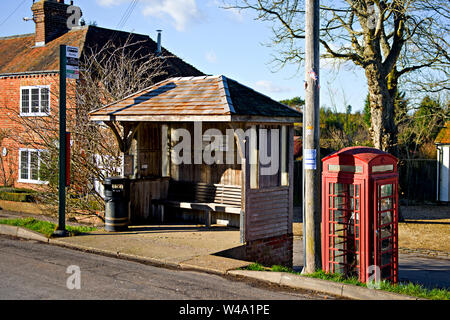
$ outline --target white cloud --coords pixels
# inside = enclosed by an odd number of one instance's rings
[[[160,18],[168,17],[172,19],[175,27],[179,31],[184,31],[189,24],[197,21],[202,16],[197,6],[196,0],[146,0],[145,3],[143,13],[146,16],[152,16]]]
[[[127,0],[97,0],[97,3],[102,6],[111,6],[118,5],[122,3],[127,2]]]
[[[255,83],[255,87],[259,90],[270,93],[279,93],[292,92],[293,88],[274,84],[272,81],[264,80],[260,80]]]
[[[209,51],[205,54],[205,56],[206,60],[211,63],[217,63],[217,57],[216,53],[212,50],[211,50]]]
[[[184,31],[188,25],[197,21],[203,17],[197,5],[196,0],[141,0],[139,3],[142,9],[142,14],[145,16],[150,16],[164,19],[165,18],[169,18],[173,23],[175,28],[179,31]],[[97,0],[97,3],[102,6],[110,7],[124,3],[128,3],[132,0]]]

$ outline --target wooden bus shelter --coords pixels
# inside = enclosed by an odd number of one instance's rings
[[[225,224],[240,228],[241,242],[245,244],[247,258],[263,263],[292,265],[292,254],[294,122],[302,122],[301,113],[224,76],[204,76],[196,77],[170,78],[112,104],[91,112],[91,121],[102,121],[112,129],[119,141],[120,148],[124,155],[124,175],[131,178],[130,214],[131,222],[149,221],[157,219],[169,220],[176,217],[204,219],[206,226],[212,223]],[[209,147],[211,156],[220,151],[224,154],[222,159],[216,157],[213,164],[202,159],[202,153]],[[212,145],[218,132],[223,134],[219,145]],[[180,143],[193,148],[180,150]]]

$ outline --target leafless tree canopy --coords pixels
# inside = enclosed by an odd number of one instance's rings
[[[85,53],[80,62],[80,80],[67,80],[67,130],[71,132],[71,185],[67,193],[67,207],[69,212],[89,212],[102,211],[103,201],[93,188],[93,181],[103,182],[106,176],[119,175],[122,164],[121,142],[120,138],[127,135],[127,129],[116,123],[110,124],[117,133],[116,138],[107,126],[89,121],[89,112],[127,96],[152,85],[166,75],[165,69],[167,58],[153,53],[144,54],[139,50],[141,43],[128,41],[119,45],[111,41],[99,50],[91,50]],[[58,83],[59,78],[55,76],[51,85],[52,107],[48,116],[42,117],[21,117],[17,105],[6,106],[12,120],[18,122],[22,128],[20,133],[16,138],[18,143],[26,144],[33,148],[47,151],[41,155],[41,173],[49,183],[43,186],[47,192],[42,193],[42,201],[55,209],[58,199],[58,186],[59,132]]]
[[[434,91],[448,90],[450,86],[449,73],[449,32],[450,2],[446,0],[390,0],[386,1],[364,0],[321,0],[321,33],[322,57],[336,59],[340,61],[348,61],[364,69],[369,88],[372,122],[371,133],[373,142],[376,147],[393,152],[397,143],[397,128],[395,124],[393,102],[400,77],[403,81],[408,80],[416,89]],[[282,65],[289,63],[302,63],[304,57],[303,40],[305,36],[304,19],[304,0],[227,0],[227,7],[243,10],[250,9],[257,12],[257,19],[272,23],[273,41],[279,52],[276,60]]]

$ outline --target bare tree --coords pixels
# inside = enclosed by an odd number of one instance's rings
[[[166,65],[167,57],[153,53],[145,53],[141,42],[131,42],[130,37],[124,44],[118,44],[111,41],[98,50],[93,49],[85,53],[80,62],[80,80],[67,80],[67,127],[71,134],[71,184],[67,194],[67,213],[87,213],[94,214],[98,211],[103,211],[103,200],[94,187],[94,181],[103,182],[105,177],[120,174],[122,165],[123,137],[127,137],[127,127],[112,123],[113,134],[107,125],[94,123],[89,120],[89,112],[127,96],[152,85],[166,75]],[[21,117],[17,106],[7,106],[11,121],[17,122],[22,129],[15,138],[18,143],[44,150],[40,155],[40,179],[49,182],[42,186],[43,190],[38,198],[43,204],[47,204],[52,212],[57,213],[58,187],[59,132],[58,128],[59,114],[57,106],[59,95],[58,90],[52,90],[51,95],[52,105],[56,105],[46,117]],[[58,77],[54,76],[51,88],[58,88]]]
[[[449,28],[450,6],[448,0],[389,0],[385,1],[371,0],[321,0],[321,44],[324,50],[321,57],[350,63],[364,69],[370,96],[371,120],[370,134],[375,147],[397,154],[397,127],[395,121],[394,101],[400,77],[409,78],[411,84],[422,89],[437,91],[445,90],[450,87],[449,72],[448,36]],[[273,45],[278,48],[279,55],[275,60],[283,66],[288,63],[302,64],[304,57],[302,42],[305,36],[304,21],[304,1],[298,0],[237,0],[232,3],[228,0],[228,8],[257,11],[257,19],[271,23],[273,34]]]

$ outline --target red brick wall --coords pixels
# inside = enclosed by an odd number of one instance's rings
[[[288,267],[292,267],[293,263],[293,236],[292,235],[285,235],[251,241],[247,242],[245,246],[245,254],[247,260],[254,261],[266,266],[281,265]]]
[[[58,112],[58,105],[57,92],[59,89],[58,84],[59,74],[40,74],[36,75],[0,77],[0,129],[6,129],[11,137],[4,140],[0,146],[0,154],[4,146],[8,149],[8,155],[3,158],[6,169],[14,168],[14,186],[19,187],[32,188],[37,186],[26,183],[18,183],[19,148],[32,147],[26,144],[30,130],[27,130],[21,123],[19,114],[20,110],[20,86],[50,85],[51,94],[50,95],[50,112],[53,114]],[[0,172],[0,185],[3,185],[3,172]],[[58,122],[53,125],[58,126]]]

